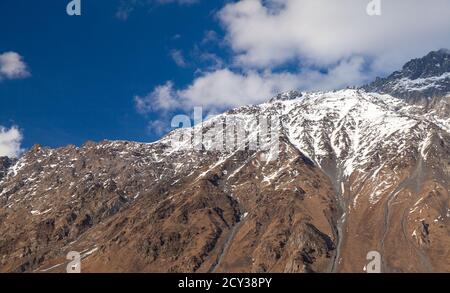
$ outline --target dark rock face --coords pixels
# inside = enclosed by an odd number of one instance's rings
[[[7,172],[9,168],[13,163],[13,160],[7,157],[0,157],[0,179],[1,181],[3,177],[6,176]]]
[[[436,97],[442,97],[450,93],[450,50],[444,49],[431,52],[423,58],[414,59],[405,64],[401,70],[395,72],[386,78],[378,78],[372,83],[363,87],[366,91],[390,94],[397,97],[418,101],[423,98]]]
[[[295,91],[290,91],[285,93],[281,93],[277,95],[268,101],[271,102],[280,101],[284,101],[296,99],[302,97],[302,93],[294,90]]]
[[[332,229],[326,218],[333,217],[333,194],[327,178],[316,167],[308,165],[301,160],[301,154],[290,145],[282,145],[291,150],[275,164],[264,164],[257,152],[238,152],[216,167],[220,154],[199,152],[182,152],[169,156],[162,156],[163,144],[150,145],[126,142],[103,142],[96,144],[88,143],[78,149],[70,146],[55,150],[38,147],[33,148],[21,158],[14,170],[0,185],[1,200],[0,211],[0,271],[15,272],[64,271],[67,263],[65,256],[69,251],[79,251],[83,256],[83,272],[182,272],[233,271],[325,271],[333,253]],[[277,184],[285,184],[286,190],[281,192],[261,181],[267,172],[276,172],[283,164],[286,173]],[[316,178],[319,183],[312,186],[310,178]],[[321,197],[321,203],[313,203]]]
[[[396,73],[392,74],[397,77],[407,77],[413,80],[419,78],[426,78],[435,76],[439,76],[445,73],[450,72],[450,51],[445,49],[440,50],[431,52],[423,58],[414,59],[405,64],[401,72]],[[395,74],[399,74],[398,76]]]

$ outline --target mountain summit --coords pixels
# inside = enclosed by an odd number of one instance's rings
[[[422,58],[414,59],[405,64],[401,70],[395,72],[386,78],[377,78],[372,84],[362,87],[368,91],[389,94],[396,97],[411,99],[439,97],[450,95],[450,50],[445,49],[431,52]]]

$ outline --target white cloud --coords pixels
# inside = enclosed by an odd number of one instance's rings
[[[5,156],[13,158],[18,156],[22,153],[21,144],[23,138],[22,134],[18,128],[14,126],[8,129],[0,125],[0,156]]]
[[[199,74],[188,87],[176,88],[172,82],[156,87],[153,92],[136,101],[149,111],[190,108],[194,106],[203,106],[208,111],[219,111],[240,105],[260,103],[280,92],[293,89],[304,90],[327,90],[362,84],[371,81],[375,76],[388,74],[399,68],[408,60],[425,55],[430,51],[445,47],[450,48],[450,1],[446,0],[423,1],[419,0],[382,0],[382,16],[369,16],[366,12],[367,0],[241,0],[226,4],[218,13],[218,17],[224,29],[225,35],[225,42],[231,49],[231,64],[224,64],[222,59],[217,56],[217,66],[207,67],[206,71],[198,70]],[[207,31],[205,40],[201,43],[213,41],[223,44],[222,40],[215,40],[217,35]]]
[[[208,73],[194,80],[192,84],[186,88],[176,92],[179,100],[183,106],[202,106],[211,109],[222,109],[238,105],[256,103],[266,99],[274,93],[289,88],[295,88],[297,85],[297,81],[294,75],[286,73],[276,74],[269,72],[259,74],[253,71],[243,74],[235,73],[228,69],[222,69]]]
[[[349,80],[359,83],[367,81],[362,73],[363,59],[357,57],[341,62],[332,68],[326,73],[320,73],[314,70],[307,70],[299,73],[277,72],[266,71],[262,72],[251,70],[245,73],[237,73],[227,68],[205,73],[193,81],[191,85],[181,89],[175,89],[172,81],[156,87],[154,91],[143,97],[135,97],[137,109],[141,112],[156,112],[160,110],[169,110],[190,108],[194,106],[201,106],[210,111],[220,111],[232,107],[249,104],[261,103],[280,92],[295,89],[314,90],[344,87],[349,84]]]
[[[7,52],[0,55],[0,80],[5,79],[18,79],[28,77],[30,74],[26,64],[23,60],[22,56],[15,52]]]
[[[151,112],[155,112],[161,110],[167,110],[177,108],[177,103],[173,86],[173,84],[170,80],[163,85],[158,86],[150,93],[144,96],[135,96],[134,100],[137,111],[143,114]]]
[[[220,39],[217,33],[218,32],[216,32],[212,30],[207,30],[209,31],[204,32],[204,36],[201,42],[202,43],[204,44],[216,42],[220,42]]]
[[[237,2],[228,4],[219,12],[219,17],[225,28],[227,41],[235,53],[235,62],[241,66],[261,68],[273,67],[291,61],[300,60],[315,64],[328,65],[356,55],[361,55],[374,59],[376,70],[387,72],[396,69],[409,59],[424,55],[432,50],[450,46],[450,1],[446,0],[425,1],[421,0],[382,0],[382,16],[369,16],[366,11],[368,0],[242,0]]]
[[[205,52],[203,52],[198,55],[199,60],[203,62],[205,65],[207,70],[217,70],[223,68],[224,68],[224,61],[217,55],[213,53]],[[199,69],[198,68],[197,72],[203,72],[203,70]]]
[[[182,51],[178,50],[171,50],[170,55],[173,60],[177,66],[181,67],[185,67],[187,66],[187,62],[186,62],[183,54]]]
[[[165,133],[169,131],[170,130],[169,123],[163,120],[152,120],[154,121],[150,121],[148,125],[148,129],[150,133],[160,135]]]

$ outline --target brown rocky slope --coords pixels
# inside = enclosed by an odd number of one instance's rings
[[[212,143],[206,135],[203,150],[175,148],[170,147],[172,135],[182,132],[186,134],[190,129],[176,130],[158,142],[151,144],[116,142],[87,143],[81,147],[69,146],[58,149],[51,149],[35,146],[7,169],[7,173],[0,181],[0,270],[4,272],[64,272],[68,261],[65,257],[70,250],[82,253],[82,272],[363,272],[368,251],[379,251],[382,256],[383,272],[450,272],[450,211],[449,207],[450,139],[447,120],[434,121],[437,116],[422,106],[412,106],[388,95],[370,94],[356,89],[325,93],[287,93],[263,105],[239,108],[204,122],[204,129],[211,129],[229,115],[237,115],[248,134],[255,130],[254,114],[266,114],[278,117],[281,123],[278,159],[267,161],[268,151],[245,148],[232,151],[212,151],[204,148]]]

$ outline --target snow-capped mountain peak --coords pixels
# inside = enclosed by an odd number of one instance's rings
[[[349,89],[326,92],[284,92],[263,104],[240,107],[216,116],[190,128],[179,128],[152,144],[121,141],[88,142],[80,147],[71,146],[55,149],[35,146],[16,161],[0,157],[0,271],[63,271],[66,251],[81,251],[84,271],[160,271],[181,272],[249,271],[254,272],[360,271],[367,263],[367,253],[375,249],[383,255],[383,271],[450,271],[450,262],[443,255],[450,255],[450,205],[450,102],[436,90],[437,97],[416,103],[401,86],[405,80],[426,83],[439,91],[447,78],[440,79],[441,69],[446,67],[446,50],[428,55],[424,64],[421,60],[412,61],[400,72],[368,89]],[[277,145],[278,157],[266,161],[268,150],[248,147],[267,138],[260,134],[261,117],[271,117],[269,130],[277,129],[277,139],[269,142]],[[237,140],[242,133],[242,140],[231,149],[223,143]],[[388,93],[372,92],[384,88]],[[395,95],[395,89],[406,96]]]
[[[431,52],[422,58],[414,59],[406,63],[401,70],[395,72],[386,78],[378,78],[372,83],[364,87],[366,90],[381,93],[387,93],[397,97],[412,99],[434,97],[441,97],[450,94],[450,50],[445,49]]]

